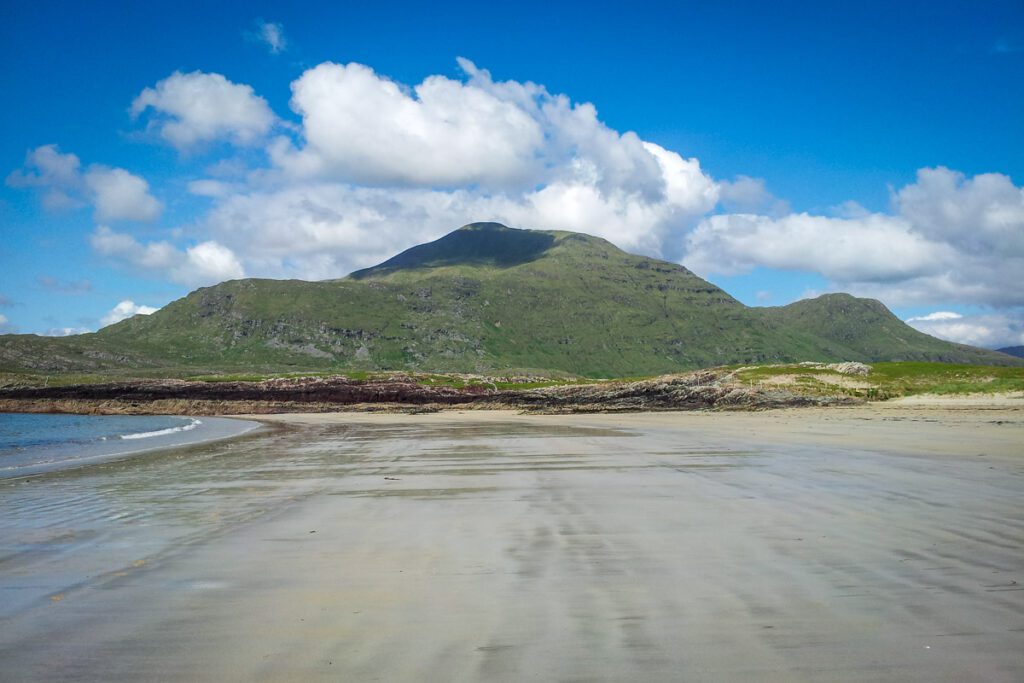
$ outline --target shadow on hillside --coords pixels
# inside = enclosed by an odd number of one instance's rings
[[[510,228],[496,224],[475,224],[449,234],[433,242],[411,248],[376,266],[351,273],[350,277],[359,280],[367,277],[382,276],[398,270],[465,265],[474,266],[510,267],[536,260],[553,245],[556,239],[554,235]]]

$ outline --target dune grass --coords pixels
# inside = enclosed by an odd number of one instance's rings
[[[781,379],[787,380],[782,385],[798,391],[815,394],[836,393],[876,400],[923,394],[947,395],[968,394],[989,394],[1024,391],[1024,367],[986,366],[906,361],[873,363],[867,376],[844,375],[831,369],[802,365],[773,365],[738,368],[735,376],[738,381],[747,384],[774,384]]]

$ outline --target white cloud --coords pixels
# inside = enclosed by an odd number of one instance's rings
[[[77,183],[81,165],[79,158],[73,154],[60,152],[58,144],[47,144],[32,150],[27,154],[23,170],[17,170],[11,173],[8,180],[14,186],[29,186],[72,185]]]
[[[92,331],[88,328],[82,327],[57,327],[51,328],[42,333],[42,336],[58,337],[62,337],[88,333]]]
[[[163,205],[150,194],[148,181],[121,168],[92,164],[83,173],[79,158],[73,154],[60,152],[59,147],[51,144],[41,146],[28,153],[23,168],[12,172],[6,182],[13,187],[33,187],[40,190],[43,207],[48,210],[76,208],[90,202],[95,208],[96,218],[101,221],[118,220],[152,221],[162,213]]]
[[[279,173],[264,175],[263,189],[246,191],[224,184],[198,180],[189,190],[217,200],[204,225],[214,239],[234,250],[249,272],[278,276],[337,277],[425,239],[433,239],[465,223],[492,219],[522,227],[577,230],[605,237],[630,250],[672,257],[678,252],[682,233],[718,202],[719,186],[692,160],[629,133],[620,134],[601,123],[592,104],[576,104],[533,83],[494,82],[488,73],[461,59],[467,78],[464,82],[433,75],[412,89],[393,82],[362,65],[322,64],[304,73],[293,85],[293,108],[304,117],[299,146],[281,137],[268,147]]]
[[[143,245],[130,235],[116,232],[106,226],[99,226],[90,238],[93,248],[100,254],[145,270],[165,270],[171,268],[180,258],[180,254],[173,245],[165,241],[153,242]]]
[[[746,213],[758,213],[779,216],[789,213],[790,209],[788,203],[775,197],[768,189],[763,179],[740,175],[732,181],[719,181],[721,207],[727,212]]]
[[[993,173],[982,174],[969,178],[961,173],[941,167],[918,170],[916,182],[900,189],[894,196],[894,209],[927,238],[951,244],[964,254],[986,256],[1024,256],[1024,188],[1016,187],[1008,176]]]
[[[878,298],[891,305],[922,305],[954,302],[1003,308],[1024,306],[1024,289],[1014,286],[1024,268],[1024,190],[1002,174],[983,174],[971,178],[942,167],[919,170],[916,181],[893,193],[893,213],[864,213],[859,206],[845,206],[847,218],[792,214],[779,218],[745,214],[716,215],[705,219],[686,239],[687,254],[683,262],[700,273],[736,274],[761,266],[819,273],[837,289]]]
[[[0,334],[14,334],[18,332],[17,328],[9,322],[8,318],[4,315],[0,314]]]
[[[947,261],[953,254],[947,247],[929,241],[912,230],[910,225],[898,218],[876,214],[857,220],[846,220],[800,213],[778,218],[749,214],[730,214],[713,216],[705,220],[687,236],[687,254],[683,262],[693,270],[703,273],[739,274],[760,266],[788,270],[815,270],[837,281],[887,281],[902,280],[931,272],[937,263]]]
[[[23,168],[11,172],[5,180],[10,187],[32,187],[40,189],[42,205],[48,210],[57,210],[77,208],[83,205],[81,200],[75,196],[81,188],[80,159],[74,154],[60,152],[59,148],[56,144],[41,145],[27,154]]]
[[[303,176],[324,175],[365,184],[459,185],[473,182],[499,186],[526,182],[538,169],[537,157],[544,140],[540,124],[513,102],[504,101],[485,90],[440,76],[430,76],[410,92],[363,65],[324,63],[304,73],[292,86],[292,108],[303,117],[304,148],[297,150],[282,141],[272,150],[277,162],[292,172]]]
[[[922,316],[908,319],[907,323],[919,330],[936,337],[950,341],[989,348],[999,348],[1024,344],[1024,322],[1020,311],[1004,313],[995,313],[963,316],[959,314],[945,311],[941,311]]]
[[[159,217],[164,206],[150,194],[148,181],[121,168],[111,168],[93,164],[84,176],[87,187],[91,190],[96,211],[96,219],[100,221],[122,220],[151,221]]]
[[[433,75],[412,89],[388,80],[362,65],[323,64],[306,72],[293,84],[293,107],[303,116],[298,145],[280,138],[267,146],[274,167],[257,172],[223,161],[208,169],[210,177],[187,182],[188,193],[213,199],[211,211],[190,229],[200,243],[188,248],[169,240],[142,241],[101,224],[90,239],[96,251],[114,262],[191,285],[252,274],[311,278],[340,276],[393,255],[396,251],[477,220],[496,220],[519,227],[578,230],[607,238],[626,249],[673,258],[678,256],[682,234],[719,201],[719,185],[703,172],[698,161],[602,124],[593,105],[574,102],[530,82],[494,82],[487,72],[462,59],[464,81]],[[153,110],[152,126],[180,149],[224,136],[239,143],[256,143],[272,128],[275,117],[249,86],[230,83],[222,75],[179,72],[143,92],[132,105],[135,114]],[[163,206],[150,195],[146,181],[123,170],[94,166],[82,172],[72,154],[39,166],[72,169],[47,175],[70,179],[95,203],[97,221],[153,219]]]
[[[105,327],[121,321],[136,315],[149,315],[160,309],[145,305],[137,304],[131,300],[122,300],[101,319],[100,323],[101,327]]]
[[[248,38],[265,44],[270,53],[275,55],[285,51],[288,45],[282,24],[273,22],[269,22],[262,20],[258,20],[254,31],[245,35]]]
[[[206,241],[181,251],[168,241],[156,241],[143,244],[130,235],[116,232],[105,226],[99,226],[90,239],[94,250],[118,264],[130,267],[150,276],[164,276],[176,282],[190,286],[214,284],[226,280],[244,277],[245,272],[237,257],[230,249],[213,241]]]
[[[958,320],[964,317],[960,314],[955,312],[945,311],[937,311],[925,315],[908,318],[905,322],[909,323],[920,322],[929,322]]]
[[[185,249],[185,259],[171,271],[171,277],[177,281],[184,283],[214,283],[226,280],[241,278],[245,276],[244,270],[234,253],[228,248],[213,241],[206,241]]]
[[[240,189],[238,185],[231,183],[213,179],[197,179],[199,180],[190,181],[187,186],[189,193],[199,196],[209,197],[213,198],[226,196]]]
[[[271,129],[276,119],[265,99],[256,95],[250,85],[233,83],[220,74],[196,71],[187,74],[176,72],[153,87],[144,89],[132,103],[131,112],[136,117],[151,108],[153,112],[150,123],[165,140],[180,150],[188,150],[199,144],[225,138],[237,145],[251,145],[260,142]]]

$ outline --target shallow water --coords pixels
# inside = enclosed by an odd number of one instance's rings
[[[16,477],[82,466],[87,464],[157,449],[234,436],[256,427],[256,423],[215,418],[198,418],[171,416],[103,416],[89,415],[0,413],[0,478]]]
[[[849,680],[1019,680],[1024,673],[1024,591],[1023,469],[1020,461],[877,450],[789,444],[768,446],[721,431],[692,429],[684,422],[659,428],[605,428],[597,418],[577,423],[404,423],[288,426],[246,437],[0,484],[0,660],[11,679],[172,680]],[[984,447],[985,430],[972,429],[971,447]]]

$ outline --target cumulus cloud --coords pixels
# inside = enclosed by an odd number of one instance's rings
[[[235,254],[228,248],[214,241],[206,241],[186,248],[184,261],[173,269],[171,273],[173,279],[183,283],[214,283],[226,280],[241,278],[245,276],[244,270]]]
[[[318,177],[374,186],[410,186],[436,188],[474,187],[484,191],[522,191],[555,183],[588,185],[605,194],[624,192],[648,201],[714,202],[712,181],[701,173],[695,159],[680,167],[675,153],[647,144],[632,132],[619,133],[603,125],[591,103],[573,103],[565,95],[553,95],[536,83],[494,82],[489,73],[462,59],[458,61],[469,78],[463,81],[435,75],[410,88],[394,82],[357,63],[345,65],[325,63],[307,71],[292,84],[292,107],[302,118],[302,142],[298,147],[280,138],[270,150],[280,167],[299,177]],[[687,174],[667,188],[666,164],[670,172]]]
[[[684,264],[703,274],[736,274],[761,266],[819,273],[837,288],[882,299],[891,305],[916,305],[955,302],[1004,308],[1024,306],[1024,290],[1014,286],[1024,268],[1024,191],[1003,174],[984,174],[968,178],[963,174],[941,167],[919,170],[916,181],[893,193],[891,213],[866,213],[852,208],[845,218],[796,214],[778,217],[747,214],[726,214],[705,218],[687,238]]]
[[[144,89],[134,100],[131,107],[132,116],[139,116],[151,109],[150,126],[159,132],[160,136],[179,150],[189,150],[200,144],[225,139],[237,145],[245,146],[260,142],[273,126],[276,119],[265,99],[255,94],[251,86],[232,82],[220,74],[196,71],[188,73],[176,72],[153,87]]]
[[[148,315],[160,310],[156,307],[137,304],[131,300],[122,300],[102,318],[100,322],[102,328],[121,321],[136,315]]]
[[[148,181],[123,169],[93,165],[84,176],[86,185],[92,193],[97,220],[104,221],[121,220],[152,221],[159,217],[164,206],[150,194]]]
[[[155,241],[143,244],[130,235],[116,232],[106,226],[99,226],[90,238],[93,249],[115,263],[132,268],[148,275],[164,276],[176,282],[190,286],[214,284],[225,280],[245,277],[245,272],[237,257],[230,249],[213,241],[206,241],[181,250],[167,241]]]
[[[168,270],[180,257],[178,250],[171,244],[165,241],[151,242],[144,245],[130,235],[116,232],[107,226],[99,226],[90,237],[91,246],[100,254],[132,265],[145,270]]]
[[[703,172],[698,161],[643,140],[633,133],[614,131],[601,122],[593,105],[575,102],[533,83],[499,82],[467,60],[460,60],[465,80],[432,76],[412,88],[396,83],[359,64],[320,64],[293,82],[292,106],[303,119],[297,142],[281,137],[268,146],[278,186],[247,190],[217,180],[194,181],[189,191],[216,199],[204,225],[211,235],[239,255],[251,273],[305,277],[335,277],[474,220],[496,220],[520,227],[579,230],[605,237],[627,249],[671,257],[678,255],[682,234],[719,201],[719,185]]]
[[[686,265],[699,272],[708,273],[737,274],[747,272],[758,266],[790,270],[805,270],[821,272],[830,278],[841,281],[892,281],[915,277],[931,272],[937,262],[951,258],[953,253],[944,245],[933,243],[913,231],[910,225],[898,218],[875,214],[859,220],[846,220],[800,213],[778,218],[749,214],[730,214],[713,216],[703,221],[687,238]]]
[[[158,218],[164,206],[150,192],[149,184],[146,180],[121,168],[92,164],[83,172],[78,156],[70,153],[61,153],[57,144],[42,145],[28,153],[23,168],[12,172],[7,179],[8,185],[15,187],[31,187],[40,190],[43,207],[49,210],[77,208],[89,203],[94,206],[96,218],[103,221],[124,220],[150,221]]]
[[[906,322],[920,331],[949,341],[990,348],[999,348],[1024,344],[1024,323],[1020,311],[1005,313],[992,313],[965,316],[954,312],[938,311],[927,315],[908,318]]]
[[[523,109],[484,90],[441,76],[431,76],[410,91],[363,65],[324,63],[304,73],[292,86],[292,108],[302,116],[305,146],[297,150],[282,140],[273,151],[279,164],[300,175],[328,175],[359,183],[374,184],[457,185],[472,183],[499,185],[525,182],[537,169],[543,134],[540,124]]]
[[[27,154],[23,168],[10,172],[6,181],[10,187],[31,187],[40,189],[42,205],[48,210],[55,210],[76,208],[82,205],[82,201],[73,196],[81,184],[80,171],[81,163],[77,155],[61,153],[57,144],[41,145]]]
[[[965,254],[988,256],[1003,254],[1016,257],[1024,256],[1024,188],[1016,187],[1008,176],[995,173],[980,174],[969,179],[962,173],[939,167],[918,170],[916,182],[899,190],[894,196],[894,209],[923,235],[933,240],[949,243]]]
[[[247,39],[261,43],[265,45],[270,53],[275,55],[285,51],[287,49],[288,43],[284,33],[284,29],[282,24],[274,22],[268,22],[261,19],[257,21],[254,30],[246,33]]]

